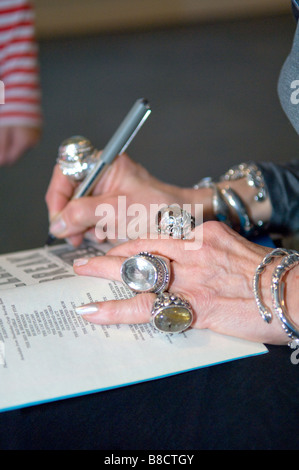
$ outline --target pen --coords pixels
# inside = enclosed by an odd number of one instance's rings
[[[119,155],[123,153],[127,148],[151,112],[150,106],[147,100],[142,98],[142,99],[137,100],[116,131],[104,148],[100,158],[94,167],[83,181],[78,187],[74,194],[72,199],[76,199],[90,194],[97,182],[98,182],[104,171],[114,160]],[[46,245],[51,245],[56,240],[55,236],[49,233]]]

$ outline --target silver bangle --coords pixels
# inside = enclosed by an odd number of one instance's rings
[[[228,204],[236,213],[238,217],[240,226],[240,230],[239,230],[242,235],[249,236],[254,233],[255,226],[251,221],[249,217],[245,206],[243,202],[236,192],[230,187],[221,189],[221,194],[226,200]]]
[[[283,256],[283,258],[279,265],[275,268],[272,274],[271,288],[272,302],[273,309],[284,330],[290,339],[288,345],[292,348],[299,347],[299,330],[289,317],[288,313],[285,306],[284,295],[284,284],[282,281],[283,276],[292,268],[299,264],[299,253],[294,250],[281,248],[277,248],[267,254],[257,268],[254,275],[253,282],[253,291],[258,309],[261,316],[265,322],[270,323],[272,322],[273,316],[270,308],[265,306],[260,297],[259,284],[261,275],[267,266],[272,262],[274,258]]]
[[[299,331],[298,327],[290,318],[287,311],[285,306],[284,295],[284,284],[282,280],[285,274],[291,269],[299,264],[299,253],[293,250],[289,250],[289,254],[283,258],[281,262],[275,269],[272,275],[271,292],[272,296],[273,308],[277,317],[280,321],[283,329],[290,339],[290,342],[287,344],[292,348],[299,347]]]
[[[273,316],[270,308],[265,306],[261,299],[260,292],[260,279],[261,275],[269,264],[272,262],[275,257],[283,256],[289,254],[291,250],[287,250],[282,248],[276,248],[271,252],[266,255],[258,266],[255,272],[253,279],[253,291],[258,309],[261,316],[264,321],[268,323],[272,323]]]
[[[213,190],[212,203],[214,216],[219,221],[223,222],[232,228],[236,228],[236,227],[232,220],[231,208],[237,215],[239,220],[240,230],[239,230],[241,234],[248,236],[252,233],[254,226],[251,222],[245,206],[240,198],[234,190],[230,188],[219,189],[216,183],[209,177],[203,179],[193,187],[195,189],[199,189],[205,187],[212,188]]]
[[[215,182],[210,178],[205,178],[193,187],[197,189],[204,187],[209,187],[213,188],[213,211],[216,219],[225,223],[236,230],[238,230],[243,236],[248,237],[254,235],[258,235],[264,227],[264,222],[260,219],[255,225],[251,220],[245,205],[240,197],[232,188],[228,187],[220,190]],[[258,202],[266,201],[268,193],[261,170],[253,163],[243,163],[229,169],[220,179],[220,181],[231,181],[246,178],[248,185],[257,189],[257,192],[254,196],[254,200]],[[239,227],[234,224],[230,209],[233,209],[239,220]]]
[[[213,181],[211,177],[204,178],[195,185],[194,184],[194,189],[209,188],[213,189],[212,203],[213,211],[215,218],[219,221],[223,222],[231,227],[232,227],[232,224],[230,216],[230,210],[225,200],[221,197],[221,192],[214,181]]]
[[[269,197],[267,188],[264,179],[263,175],[261,171],[255,163],[251,162],[247,163],[242,163],[231,168],[219,179],[222,181],[230,181],[237,180],[242,178],[246,178],[248,186],[258,189],[254,196],[254,200],[259,203],[265,201]],[[264,226],[264,220],[259,220],[255,226],[255,232],[259,232]]]

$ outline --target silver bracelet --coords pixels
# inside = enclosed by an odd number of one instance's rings
[[[227,204],[221,196],[221,192],[214,181],[213,181],[211,177],[207,177],[200,180],[195,186],[194,184],[194,189],[207,188],[212,188],[213,190],[212,202],[213,212],[217,220],[223,222],[231,227],[232,227],[232,223],[230,217],[230,210]]]
[[[271,292],[272,296],[273,308],[278,319],[279,319],[284,330],[290,339],[290,341],[288,344],[291,348],[295,348],[299,347],[299,331],[298,327],[290,318],[287,311],[285,306],[284,295],[284,284],[282,280],[285,274],[291,269],[299,264],[299,253],[294,251],[295,250],[290,250],[289,254],[283,258],[281,262],[275,269],[272,275]]]
[[[299,330],[289,317],[285,307],[284,296],[284,284],[282,281],[283,276],[292,268],[299,264],[299,253],[294,250],[281,248],[277,248],[267,254],[257,268],[254,275],[253,282],[253,291],[258,309],[261,316],[265,322],[270,323],[272,322],[273,316],[270,308],[265,306],[260,297],[259,282],[260,284],[260,276],[268,265],[272,262],[274,258],[283,256],[281,263],[275,268],[272,275],[271,290],[273,309],[284,330],[290,339],[288,345],[292,348],[299,347]]]
[[[209,187],[213,188],[213,195],[212,202],[214,215],[216,219],[225,223],[236,230],[238,230],[243,236],[248,237],[254,235],[258,235],[264,227],[264,223],[261,219],[255,224],[251,221],[246,208],[241,198],[232,188],[228,187],[220,190],[212,179],[210,177],[202,179],[194,188],[197,189],[204,187]],[[257,192],[254,197],[255,201],[260,202],[265,201],[268,196],[268,192],[264,180],[262,173],[254,163],[243,163],[229,169],[220,179],[220,181],[230,181],[240,179],[245,177],[249,186],[257,188]],[[233,222],[233,218],[230,209],[233,209],[239,220],[238,226]]]
[[[237,180],[245,177],[249,186],[257,189],[257,192],[254,196],[254,200],[259,203],[265,201],[269,197],[267,189],[262,172],[254,162],[250,162],[248,163],[242,163],[231,168],[219,179],[222,181],[228,181]],[[258,232],[264,227],[264,220],[259,220],[255,226],[255,231]]]
[[[238,217],[239,221],[239,227],[240,225],[239,231],[242,235],[247,236],[252,235],[255,230],[255,226],[251,221],[249,217],[245,206],[243,202],[236,192],[230,187],[221,189],[221,193],[227,202],[230,207],[234,210]]]
[[[216,219],[235,229],[237,228],[236,224],[233,221],[231,209],[235,212],[239,220],[238,228],[240,233],[245,236],[249,236],[253,234],[256,229],[254,225],[250,220],[245,206],[241,199],[233,189],[227,188],[219,189],[216,183],[210,177],[206,177],[194,186],[194,189],[199,189],[204,187],[213,188],[213,193],[212,200],[213,212]]]
[[[257,166],[255,163],[251,162],[249,163],[242,163],[229,169],[221,178],[222,181],[228,181],[240,179],[246,177],[248,185],[257,189],[257,193],[253,198],[258,202],[262,202],[268,197],[268,193],[261,170]]]
[[[275,257],[280,257],[288,254],[293,250],[288,250],[281,248],[276,248],[271,252],[266,255],[258,266],[255,272],[253,279],[253,291],[258,309],[261,316],[264,321],[268,323],[271,323],[273,316],[270,308],[266,307],[262,301],[260,295],[260,279],[261,275],[269,264],[273,261]]]

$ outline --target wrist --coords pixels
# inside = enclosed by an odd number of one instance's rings
[[[182,197],[185,204],[191,204],[191,214],[196,218],[201,216],[202,212],[201,208],[203,208],[203,217],[204,221],[211,220],[215,219],[213,212],[212,200],[213,192],[212,188],[202,188],[198,189],[190,188],[182,188]]]
[[[270,325],[273,332],[280,323],[280,334],[277,338],[281,337],[281,344],[287,343],[292,348],[299,347],[298,308],[298,299],[296,293],[298,289],[299,275],[299,253],[293,250],[289,250],[284,248],[276,248],[267,254],[257,268],[253,280],[253,290],[259,312],[263,320]],[[281,336],[283,331],[283,338]]]
[[[272,208],[268,192],[262,173],[256,165],[253,163],[243,163],[230,169],[216,182],[210,177],[202,178],[194,187],[194,189],[208,188],[213,190],[213,193],[209,200],[210,204],[206,204],[206,218],[214,218],[225,223],[238,232],[247,237],[261,233],[266,227],[271,218]]]
[[[265,223],[269,222],[271,216],[272,210],[271,202],[269,198],[267,198],[263,201],[257,201],[255,197],[256,195],[256,189],[248,185],[246,178],[241,178],[241,179],[229,181],[229,187],[233,189],[242,199],[247,210],[250,219],[255,225],[261,220]],[[218,187],[221,189],[228,187],[228,181],[222,181],[218,183]]]
[[[299,328],[299,298],[298,294],[299,282],[299,265],[297,265],[287,273],[284,280],[285,284],[285,297],[286,308],[291,319]]]

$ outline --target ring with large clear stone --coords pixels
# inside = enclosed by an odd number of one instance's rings
[[[178,239],[189,239],[191,232],[195,226],[195,220],[193,216],[183,209],[177,205],[173,204],[165,207],[158,211],[156,218],[156,224],[158,233],[167,235],[173,238]]]
[[[170,275],[170,262],[166,258],[152,255],[151,253],[146,252],[142,252],[125,260],[121,267],[121,276],[124,283],[132,290],[136,292],[150,292],[159,293],[168,288]]]
[[[153,305],[152,312],[152,323],[155,328],[161,332],[166,333],[181,333],[191,326],[193,319],[192,307],[188,301],[176,294],[167,292],[163,292],[158,295]]]

